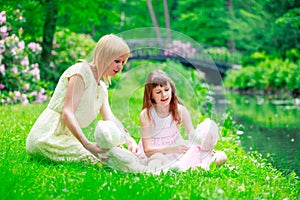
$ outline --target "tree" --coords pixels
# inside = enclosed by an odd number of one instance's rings
[[[198,42],[208,46],[226,46],[229,39],[229,34],[225,31],[228,30],[228,13],[225,6],[225,0],[216,0],[212,1],[200,0],[188,0],[184,1],[179,1],[176,5],[176,9],[172,11],[172,15],[176,16],[176,20],[172,21],[173,29],[182,32],[182,31],[191,37]]]
[[[147,0],[147,4],[149,12],[151,17],[152,23],[155,29],[157,38],[160,39],[161,37],[160,28],[159,30],[159,25],[156,18],[152,4],[152,1],[151,0]]]
[[[232,20],[234,12],[233,9],[233,5],[232,0],[226,0],[226,4],[229,15],[229,19]],[[233,35],[231,32],[230,37],[228,42],[229,50],[232,52],[234,52],[236,49],[235,45],[234,34]],[[230,27],[229,28],[230,30]]]
[[[170,29],[171,29],[170,24],[170,20],[168,8],[168,4],[167,0],[163,0],[164,10],[164,14],[166,29],[167,34],[167,38],[170,42],[171,38]]]
[[[44,7],[45,7],[45,15],[46,15],[44,24],[43,33],[42,49],[41,58],[41,70],[42,68],[41,74],[42,78],[43,78],[47,79],[46,74],[47,76],[47,70],[50,65],[51,53],[53,44],[53,40],[55,31],[56,23],[58,12],[58,4],[56,0],[46,0]]]

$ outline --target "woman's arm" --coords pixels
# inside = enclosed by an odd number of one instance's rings
[[[127,130],[128,129],[125,129],[121,122],[116,118],[111,109],[109,104],[108,97],[107,95],[102,106],[100,110],[100,112],[103,118],[103,120],[110,120],[114,122],[119,128],[119,129],[127,135],[127,140],[126,145],[128,146],[128,150],[129,150],[134,153],[139,153],[139,149],[138,149],[136,141],[131,137]]]
[[[142,129],[142,142],[144,151],[147,157],[149,157],[155,153],[159,153],[158,152],[166,154],[167,153],[180,153],[178,154],[184,153],[190,148],[184,145],[172,145],[161,147],[157,147],[153,146],[152,139],[151,121],[148,117],[146,113],[147,113],[145,109],[141,112],[140,117],[140,121]]]
[[[100,149],[96,143],[91,143],[85,136],[75,117],[75,113],[79,105],[81,99],[84,92],[84,83],[81,76],[77,75],[73,75],[75,76],[70,77],[66,94],[62,111],[62,120],[73,134],[85,148],[95,155],[97,156],[98,153],[102,153],[105,151],[101,149]]]
[[[121,122],[115,117],[110,107],[108,99],[108,98],[107,94],[106,97],[104,101],[102,106],[101,107],[100,112],[103,118],[103,120],[110,120],[114,122],[122,131],[127,133],[127,131],[123,126]]]

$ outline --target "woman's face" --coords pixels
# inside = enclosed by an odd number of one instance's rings
[[[121,56],[115,59],[106,70],[104,73],[104,75],[107,75],[112,77],[116,75],[117,73],[123,69],[123,66],[127,58],[127,57],[128,56],[124,55],[122,56]]]
[[[159,85],[155,87],[152,91],[152,97],[157,105],[169,105],[172,97],[172,90],[170,84],[168,83],[167,85],[161,86]]]

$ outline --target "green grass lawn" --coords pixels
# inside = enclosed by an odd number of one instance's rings
[[[228,155],[228,163],[222,166],[212,166],[210,171],[198,170],[183,172],[170,172],[166,174],[158,175],[124,173],[107,168],[101,168],[81,163],[55,163],[48,160],[36,160],[27,155],[25,149],[25,141],[28,133],[35,120],[47,104],[37,104],[24,106],[18,105],[0,107],[1,113],[0,119],[1,123],[0,168],[0,185],[1,199],[202,199],[299,199],[300,193],[300,185],[299,178],[294,173],[287,175],[278,172],[257,155],[247,155],[242,151],[233,135],[229,134],[220,141],[217,148],[224,149]],[[84,131],[93,130],[91,126]]]
[[[207,172],[201,169],[184,172],[169,172],[165,174],[158,175],[125,173],[108,168],[79,163],[57,163],[47,160],[34,159],[27,155],[25,148],[26,138],[34,122],[46,106],[46,104],[33,104],[24,106],[20,105],[0,106],[0,187],[1,199],[106,199],[216,199],[300,199],[300,182],[295,173],[283,173],[276,170],[256,153],[248,156],[239,146],[239,141],[232,131],[230,117],[224,125],[223,138],[218,143],[216,149],[222,149],[228,154],[228,162],[222,166],[211,165],[211,169]],[[112,108],[115,114],[123,123],[138,141],[140,132],[138,117],[141,107],[142,88],[137,86],[135,90],[129,91],[123,88],[128,84],[126,83],[116,86],[114,90],[109,90]],[[96,121],[83,130],[91,140],[93,132]],[[191,109],[193,119],[197,124],[202,115],[198,115]],[[186,103],[190,109],[190,103]]]

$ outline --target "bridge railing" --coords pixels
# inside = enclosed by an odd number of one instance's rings
[[[188,42],[183,42],[179,40],[175,40],[171,41],[166,39],[149,38],[145,39],[136,39],[126,40],[132,51],[132,56],[133,58],[150,56],[159,59],[162,57],[179,57],[183,58],[187,60],[199,60],[207,62],[213,62],[225,64],[236,64],[240,63],[240,57],[230,52],[224,47],[204,47],[198,44],[196,46]]]

